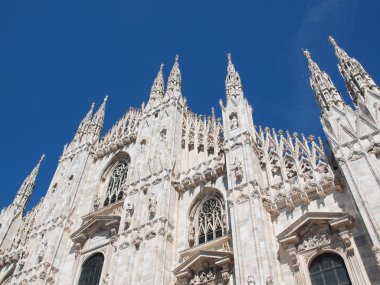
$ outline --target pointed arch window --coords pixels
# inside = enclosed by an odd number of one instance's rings
[[[103,206],[107,206],[114,203],[119,200],[123,199],[124,193],[124,185],[126,181],[128,170],[128,164],[125,162],[121,162],[123,163],[119,163],[113,171],[109,180],[106,196]]]
[[[99,285],[104,261],[104,257],[102,253],[98,253],[89,258],[83,265],[78,285]]]
[[[309,268],[312,285],[352,285],[346,268],[343,260],[340,256],[331,253],[327,253],[319,256],[312,262]]]
[[[190,229],[189,238],[189,242],[190,246],[199,245],[210,241],[219,238],[227,233],[226,224],[226,217],[223,204],[221,200],[216,197],[210,197],[202,202],[198,207],[197,212],[194,218],[194,226],[192,222]]]

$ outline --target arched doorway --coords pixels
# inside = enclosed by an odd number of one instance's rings
[[[327,253],[319,256],[311,263],[309,267],[310,277],[313,285],[351,285],[351,283],[344,261],[341,257],[336,254],[331,253]]]
[[[104,258],[103,254],[99,253],[97,253],[90,257],[82,266],[82,268],[81,273],[78,285],[99,285],[100,283],[100,279],[102,271],[103,264],[104,262]]]

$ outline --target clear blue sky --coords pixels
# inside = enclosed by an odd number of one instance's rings
[[[72,139],[78,125],[94,100],[98,107],[104,96],[109,95],[104,132],[131,106],[139,106],[148,98],[151,85],[161,62],[165,64],[165,76],[168,76],[175,54],[179,52],[183,83],[183,93],[194,112],[209,114],[212,106],[220,113],[218,100],[225,97],[224,84],[228,52],[232,53],[233,61],[241,76],[246,97],[253,106],[255,124],[318,135],[322,134],[319,118],[319,112],[309,85],[307,65],[301,49],[308,48],[320,67],[328,72],[340,91],[348,98],[343,82],[336,67],[336,59],[327,38],[331,34],[347,52],[357,58],[379,83],[380,81],[380,42],[379,38],[380,18],[380,1],[338,0],[260,1],[255,0],[245,1],[204,0],[200,1],[101,1],[97,0],[81,1],[5,1],[0,1],[0,57],[1,135],[0,146],[2,151],[0,175],[1,181],[0,208],[10,203],[24,178],[32,169],[42,153],[46,154],[29,207],[33,206],[47,190],[65,143]]]

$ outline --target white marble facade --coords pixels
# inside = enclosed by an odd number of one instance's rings
[[[310,82],[321,111],[321,120],[332,154],[328,153],[320,139],[257,126],[253,122],[252,109],[244,96],[241,81],[229,54],[226,82],[226,100],[220,103],[223,117],[197,115],[191,111],[181,93],[181,76],[177,56],[165,86],[161,67],[151,89],[148,103],[139,109],[131,109],[101,138],[107,98],[95,113],[93,105],[81,122],[73,140],[65,147],[45,197],[29,213],[23,213],[34,187],[41,160],[25,180],[12,203],[0,214],[0,284],[119,285],[135,284],[146,285],[197,285],[245,284],[249,285],[336,284],[335,278],[346,278],[346,284],[380,284],[380,117],[379,113],[380,89],[358,61],[351,57],[330,38],[338,61],[338,66],[354,104],[354,109],[345,103],[329,77],[312,59],[309,52],[305,51],[311,75]],[[328,272],[318,267],[322,260],[334,263],[333,279],[327,280]]]

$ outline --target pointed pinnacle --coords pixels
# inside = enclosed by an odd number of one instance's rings
[[[231,54],[232,53],[228,53],[227,55],[228,61],[232,61]]]
[[[108,98],[108,95],[106,95],[104,99],[104,102],[107,102]]]
[[[162,72],[164,67],[164,65],[165,64],[161,63],[160,68],[160,72]]]
[[[92,102],[91,108],[91,112],[93,110],[95,106],[95,102]]]
[[[179,56],[180,55],[176,54],[175,59],[176,62],[180,61],[179,60]]]

